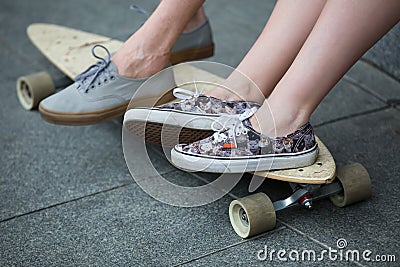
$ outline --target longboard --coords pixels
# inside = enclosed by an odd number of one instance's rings
[[[110,52],[115,52],[122,45],[121,41],[100,35],[66,27],[52,24],[37,23],[30,25],[27,29],[27,35],[36,48],[53,64],[63,73],[72,80],[89,66],[96,63],[97,59],[91,56],[91,50],[94,45],[101,44],[107,47]],[[51,94],[55,93],[55,84],[50,75],[45,72],[42,72],[20,77],[17,81],[17,94],[21,104],[25,109],[29,110],[37,107],[40,101]],[[106,56],[99,50],[99,56]]]
[[[276,211],[297,205],[299,205],[307,208],[311,208],[315,200],[323,198],[329,198],[333,204],[339,207],[343,207],[369,198],[371,194],[371,181],[368,172],[362,165],[357,163],[348,165],[337,169],[333,156],[323,142],[316,135],[316,141],[319,148],[319,154],[314,164],[305,167],[281,170],[258,172],[252,173],[252,175],[266,179],[270,179],[288,182],[293,190],[292,194],[288,198],[272,201],[265,193],[259,193],[251,195],[238,199],[232,201],[229,208],[229,215],[232,226],[237,234],[243,238],[247,238],[261,233],[273,229],[276,223]],[[185,77],[197,76],[192,74],[202,72],[199,76],[212,83],[221,84],[224,78],[222,78],[189,65],[181,67],[182,71],[175,72],[175,80],[178,87],[189,80]],[[188,85],[187,89],[194,90],[194,86]]]

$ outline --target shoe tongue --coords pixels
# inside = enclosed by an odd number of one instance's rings
[[[249,128],[252,128],[252,125],[249,119],[246,119],[242,121],[243,125]]]
[[[108,64],[107,68],[109,71],[117,73],[119,75],[118,69],[114,62],[112,61],[110,61],[109,66]]]
[[[251,131],[248,132],[251,133],[254,135],[254,134],[260,136],[258,135],[262,135],[262,134],[255,130],[252,126],[252,124],[249,119],[245,119],[247,120],[242,121],[242,124]]]

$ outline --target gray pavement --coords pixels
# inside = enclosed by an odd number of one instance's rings
[[[109,36],[123,40],[138,27],[144,18],[128,10],[131,1],[99,1],[2,0],[0,4],[0,79],[2,83],[0,97],[0,266],[99,266],[122,265],[155,266],[260,266],[264,265],[285,266],[311,265],[348,266],[398,266],[400,246],[399,237],[400,216],[398,206],[400,187],[400,112],[395,100],[400,101],[400,82],[362,59],[353,67],[326,98],[312,117],[316,132],[329,148],[340,166],[358,161],[368,169],[372,180],[372,196],[370,200],[341,209],[333,206],[328,200],[319,201],[310,211],[299,208],[288,209],[277,213],[278,222],[275,230],[247,240],[240,239],[231,228],[228,216],[228,205],[233,198],[247,195],[250,179],[244,177],[229,195],[208,205],[195,208],[180,208],[161,203],[147,195],[132,179],[124,161],[121,142],[121,126],[115,120],[91,126],[75,127],[56,126],[44,122],[36,111],[29,112],[22,109],[16,97],[15,82],[18,76],[45,70],[57,77],[63,77],[36,49],[26,37],[25,30],[30,23],[39,22],[54,23]],[[235,66],[251,46],[273,8],[274,1],[238,1],[216,0],[206,2],[205,7],[214,31],[216,54],[211,60]],[[346,262],[325,260],[321,262],[283,262],[275,257],[273,262],[258,260],[257,253],[265,248],[291,250],[314,250],[319,252],[330,247],[335,249],[338,238],[347,239],[349,249],[371,250],[374,255],[395,255],[397,262]],[[153,162],[167,179],[188,186],[199,186],[216,177],[209,174],[192,175],[175,169],[163,158],[157,145],[149,149]],[[266,180],[261,189],[275,198],[289,193],[289,187],[284,183]],[[156,6],[157,0],[134,2],[150,11]]]

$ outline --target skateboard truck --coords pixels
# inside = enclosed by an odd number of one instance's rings
[[[316,200],[328,197],[343,191],[342,187],[338,181],[335,181],[329,184],[323,185],[303,184],[289,183],[293,190],[292,195],[285,199],[273,202],[273,206],[275,211],[283,210],[283,209],[294,206],[301,205],[307,208],[311,208],[314,200]]]
[[[308,194],[304,196],[299,199],[299,203],[305,207],[308,208],[312,208],[312,195],[310,194]]]
[[[368,199],[371,195],[371,181],[367,171],[360,163],[356,163],[339,168],[335,180],[320,184],[311,184],[288,182],[292,189],[292,194],[288,197],[284,199],[272,202],[270,198],[264,193],[258,193],[241,198],[232,201],[229,208],[229,215],[232,226],[237,234],[243,238],[247,238],[274,229],[276,222],[276,211],[291,207],[300,205],[306,208],[311,208],[314,202],[317,200],[329,197],[332,203],[338,207],[344,207],[360,201]]]

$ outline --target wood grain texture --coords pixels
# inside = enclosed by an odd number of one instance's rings
[[[51,24],[36,23],[38,24],[31,24],[27,29],[27,34],[32,42],[41,52],[45,57],[70,78],[73,79],[91,65],[97,62],[99,60],[92,56],[91,49],[96,44],[104,45],[111,53],[117,51],[122,44],[122,42],[111,38],[70,28]],[[105,52],[99,48],[96,52],[101,57],[106,56]]]

